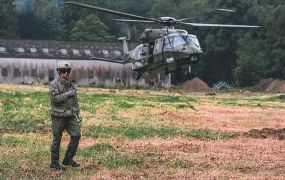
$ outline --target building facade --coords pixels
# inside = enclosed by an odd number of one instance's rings
[[[0,40],[0,83],[14,83],[29,84],[40,83],[47,84],[58,76],[55,67],[58,62],[64,60],[70,62],[73,68],[71,72],[71,79],[80,85],[85,85],[106,86],[110,87],[119,85],[128,87],[133,86],[169,86],[168,77],[152,76],[146,75],[137,81],[136,75],[131,68],[131,64],[120,64],[95,60],[91,60],[91,57],[107,58],[121,60],[122,58],[122,47],[120,43],[86,42],[45,41],[34,41],[12,40]]]

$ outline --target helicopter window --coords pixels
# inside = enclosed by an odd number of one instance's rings
[[[185,38],[187,42],[192,44],[193,45],[198,46],[196,47],[200,47],[200,46],[199,42],[196,36],[186,36]]]
[[[174,48],[180,45],[182,45],[186,44],[186,42],[183,37],[176,35],[178,36],[170,36],[165,39],[164,44],[165,48]]]
[[[176,36],[175,38],[174,36],[173,47],[177,47],[177,46],[186,44],[186,41],[180,36]]]

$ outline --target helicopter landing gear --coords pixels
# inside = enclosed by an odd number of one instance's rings
[[[185,74],[187,75],[188,74],[192,72],[192,68],[190,64],[188,68],[188,69]]]
[[[142,77],[143,73],[144,72],[137,72],[136,79],[137,80],[138,80]]]
[[[176,85],[181,83],[182,79],[184,75],[183,71],[182,70],[181,66],[178,66],[174,73],[175,73],[175,80],[176,82],[175,83]]]

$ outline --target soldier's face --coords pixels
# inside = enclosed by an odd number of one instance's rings
[[[71,71],[71,69],[61,69],[60,72],[60,78],[66,80],[69,78],[69,75]]]

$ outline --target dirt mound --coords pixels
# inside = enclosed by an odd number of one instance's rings
[[[272,137],[277,138],[281,140],[285,139],[285,128],[281,129],[264,128],[261,130],[253,129],[246,133],[244,134],[248,137],[257,138],[265,138]]]
[[[285,81],[283,80],[281,80],[270,78],[266,79],[261,80],[258,84],[257,84],[251,88],[251,90],[256,91],[262,91],[279,92],[285,92]]]
[[[208,86],[208,84],[204,82],[204,81],[197,77],[195,78],[194,78],[191,80],[189,80],[185,82],[181,85],[181,88],[184,90],[202,91],[207,91],[212,89]]]

